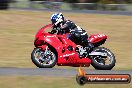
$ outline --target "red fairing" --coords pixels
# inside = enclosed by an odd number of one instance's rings
[[[105,34],[93,34],[95,35],[91,35],[88,39],[91,43],[97,43],[108,38],[107,37]]]
[[[39,30],[38,31],[35,36],[35,40],[36,39],[39,37],[44,33],[45,33],[47,32],[43,32],[48,28],[51,28],[52,26],[52,24],[49,24],[43,27]]]
[[[44,42],[44,39],[45,35],[50,35],[50,34],[45,32],[46,29],[51,28],[52,28],[52,24],[49,24],[43,27],[39,30],[38,31],[35,36],[35,40],[34,43],[35,47],[42,47],[42,44],[44,49],[44,44],[43,46]]]

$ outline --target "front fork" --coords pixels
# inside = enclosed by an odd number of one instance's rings
[[[43,58],[47,57],[48,53],[49,55],[50,53],[48,49],[48,46],[41,46],[40,48],[44,50],[41,52],[40,51],[41,58],[39,59],[43,62],[48,62],[50,60],[46,58],[46,59]]]

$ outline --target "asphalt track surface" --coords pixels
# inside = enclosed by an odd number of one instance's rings
[[[37,11],[44,11],[57,12],[66,12],[79,13],[83,13],[87,14],[85,13],[90,14],[103,14],[116,15],[121,15],[132,16],[132,11],[108,11],[94,10],[62,10],[52,9],[54,10],[50,9],[42,9],[28,8],[17,8],[13,7],[9,9],[14,10],[24,10]]]
[[[71,69],[55,68],[0,68],[0,76],[43,76],[58,77],[75,77],[76,75],[77,73],[78,75],[78,70],[76,69]],[[87,69],[85,68],[86,73],[89,74],[128,74],[132,75],[132,69],[131,71],[127,70],[88,70],[88,67]]]
[[[76,69],[71,69],[55,68],[12,68],[8,67],[10,68],[6,68],[2,67],[4,68],[0,68],[0,76],[50,76],[57,77],[55,76],[60,77],[74,77],[78,72],[78,70]],[[96,14],[103,14],[118,15],[123,15],[132,16],[132,12],[122,11],[106,11],[90,10],[83,11],[77,10],[55,10],[43,9],[39,9],[23,8],[11,8],[11,10],[24,10],[39,11],[46,11],[61,12],[66,12],[81,13]],[[132,75],[132,70],[104,70],[106,71],[102,70],[91,70],[85,69],[86,73],[91,74],[128,74]]]

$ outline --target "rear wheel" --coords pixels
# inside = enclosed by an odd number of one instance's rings
[[[51,68],[55,66],[57,61],[57,59],[55,53],[50,50],[51,49],[47,47],[47,49],[45,50],[40,49],[42,48],[36,48],[32,51],[31,55],[31,59],[32,61],[37,67],[42,68]]]
[[[96,48],[92,51],[97,52],[102,52],[107,54],[107,56],[106,57],[98,56],[93,56],[92,59],[92,65],[95,69],[102,70],[110,70],[114,67],[116,62],[114,54],[108,49],[103,47],[98,47]]]

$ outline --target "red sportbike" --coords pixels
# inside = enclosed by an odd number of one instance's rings
[[[62,66],[71,66],[75,67],[82,66],[90,66],[90,64],[96,69],[104,70],[108,70],[112,69],[115,65],[115,61],[116,62],[114,54],[108,49],[103,47],[98,47],[103,44],[104,44],[107,38],[107,36],[103,34],[96,34],[92,35],[87,39],[94,45],[94,49],[89,54],[88,51],[85,49],[86,48],[80,45],[77,45],[69,39],[68,40],[68,35],[70,34],[63,34],[59,33],[57,34],[53,34],[50,32],[46,32],[46,29],[50,28],[51,30],[52,26],[53,25],[49,24],[40,29],[37,33],[35,37],[35,39],[34,43],[35,47],[31,54],[31,57],[32,61],[37,67],[42,68],[51,68],[55,66],[55,65]]]

